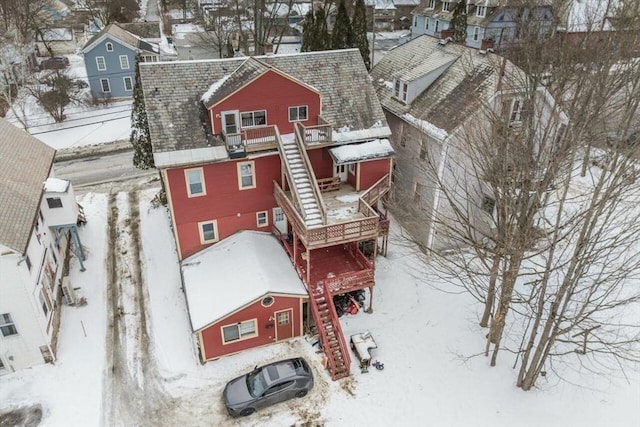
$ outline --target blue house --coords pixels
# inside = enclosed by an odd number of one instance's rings
[[[82,50],[90,88],[93,97],[97,99],[114,98],[132,98],[135,81],[135,66],[136,54],[140,53],[142,62],[156,62],[160,60],[160,49],[158,45],[146,41],[114,23],[110,24],[88,41]]]
[[[509,0],[469,0],[464,3],[467,20],[466,39],[465,44],[470,47],[481,49],[492,48],[501,48],[518,43],[526,31],[537,33],[541,37],[547,37],[553,35],[553,12],[549,0],[539,0],[533,7],[531,2],[524,2]],[[420,5],[413,10],[412,38],[425,34],[440,38],[446,38],[452,35],[450,29],[454,11],[461,0],[421,0]]]

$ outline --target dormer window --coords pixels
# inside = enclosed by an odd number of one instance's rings
[[[446,1],[445,0],[442,4],[442,11],[445,12],[450,10],[450,2]]]
[[[486,17],[487,7],[485,6],[477,6],[476,12],[476,16],[481,17]]]
[[[394,88],[394,96],[398,99],[404,102],[407,102],[408,84],[406,83],[396,79],[395,81]]]
[[[429,9],[435,9],[435,0],[429,0],[428,10]]]
[[[112,52],[113,50],[113,44],[109,42],[107,43],[106,44],[106,49],[108,52]]]

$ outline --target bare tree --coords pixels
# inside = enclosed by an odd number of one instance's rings
[[[71,103],[83,103],[82,93],[88,85],[84,80],[75,80],[56,69],[56,71],[41,79],[37,85],[30,86],[29,90],[46,112],[57,122],[61,122],[65,120],[65,110]]]
[[[629,61],[632,45],[626,37],[638,32],[637,9],[616,12],[625,18],[620,33],[585,33],[585,37],[599,40],[599,48],[586,51],[577,43],[566,38],[540,37],[545,31],[540,22],[520,22],[521,44],[496,57],[491,69],[498,75],[493,97],[466,98],[463,109],[474,113],[440,145],[423,136],[413,155],[414,167],[422,170],[423,181],[414,193],[396,194],[396,212],[409,228],[425,230],[416,240],[431,255],[429,260],[443,276],[460,285],[483,304],[480,326],[488,327],[485,355],[491,354],[491,365],[496,365],[499,352],[505,348],[521,356],[517,385],[526,390],[531,389],[551,357],[591,353],[614,355],[618,359],[639,360],[639,331],[624,322],[623,312],[640,300],[640,291],[628,285],[640,266],[636,243],[640,214],[634,205],[640,199],[637,178],[638,145],[629,137],[640,129],[638,111],[640,68],[637,62]],[[577,195],[575,162],[582,163],[584,173],[595,167],[598,176]],[[482,71],[468,58],[467,79],[471,83]],[[594,153],[605,153],[598,167],[593,165]],[[399,166],[395,180],[408,181]],[[416,120],[411,127],[421,130],[421,120]]]

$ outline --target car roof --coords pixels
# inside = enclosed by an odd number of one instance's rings
[[[301,358],[294,359],[290,359],[276,362],[264,366],[263,369],[266,379],[270,385],[276,382],[293,378],[299,375],[298,369],[302,367],[303,363]]]

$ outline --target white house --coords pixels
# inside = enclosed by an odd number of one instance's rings
[[[508,60],[497,55],[422,35],[389,51],[374,67],[371,74],[377,85],[377,92],[392,131],[396,161],[394,175],[394,195],[398,209],[394,214],[420,243],[428,250],[445,250],[460,243],[455,237],[478,238],[489,236],[495,228],[495,196],[481,177],[487,170],[489,156],[477,150],[490,150],[496,159],[500,155],[497,141],[506,141],[509,161],[515,163],[529,161],[519,152],[520,144],[513,142],[530,137],[534,149],[546,152],[565,131],[569,119],[559,109],[546,87],[542,85],[535,87],[530,77]],[[463,209],[471,230],[454,230]],[[531,118],[534,130],[530,135],[519,134],[527,117]]]
[[[53,177],[52,167],[55,150],[4,120],[0,118],[0,161],[3,165],[0,172],[0,375],[42,363],[55,361],[57,336],[60,320],[60,311],[63,298],[62,286],[65,258],[72,243],[80,252],[81,265],[83,258],[76,228],[79,217],[79,208],[70,182]]]

